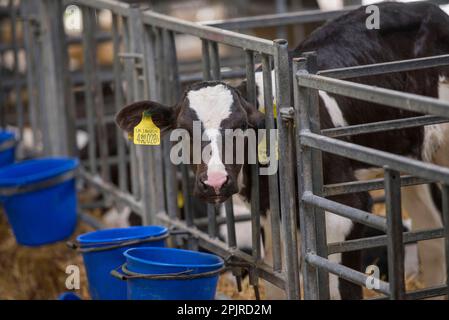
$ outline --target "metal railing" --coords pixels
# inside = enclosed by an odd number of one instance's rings
[[[389,266],[388,270],[389,284],[380,280],[380,287],[376,290],[392,299],[422,298],[448,294],[447,285],[424,289],[414,292],[406,292],[404,278],[404,244],[416,241],[448,237],[449,225],[448,187],[449,179],[449,168],[443,167],[336,139],[338,137],[421,126],[449,121],[449,104],[437,99],[362,84],[342,79],[421,69],[449,65],[448,56],[446,55],[316,72],[314,68],[316,58],[314,54],[308,55],[294,60],[294,104],[297,135],[298,179],[298,184],[302,187],[299,193],[301,230],[304,289],[306,299],[320,299],[323,294],[321,287],[327,276],[328,272],[362,286],[366,286],[367,275],[329,260],[327,255],[382,246],[387,246]],[[320,130],[317,100],[318,90],[401,109],[431,115]],[[403,227],[401,213],[401,186],[428,183],[431,181],[442,183],[443,212],[444,228],[403,233]],[[321,152],[325,152],[365,163],[377,167],[384,168],[384,178],[367,181],[349,182],[323,186],[321,159]],[[354,221],[386,232],[385,236],[359,239],[327,244],[323,251],[319,244],[325,243],[326,226],[324,222],[324,210],[350,219]],[[382,217],[326,199],[326,196],[381,189],[385,189],[386,218]],[[447,264],[449,255],[449,244],[446,239],[445,246]],[[400,172],[411,175],[401,177]]]

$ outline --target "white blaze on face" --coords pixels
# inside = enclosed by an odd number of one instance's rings
[[[211,156],[207,164],[208,184],[219,189],[220,184],[227,175],[224,164],[222,162],[219,151],[220,149],[218,144],[221,140],[219,128],[222,121],[230,116],[231,112],[231,107],[233,103],[233,98],[232,94],[228,88],[222,84],[206,87],[197,90],[192,90],[188,92],[187,96],[189,100],[190,108],[195,111],[205,130],[205,134],[210,139]]]

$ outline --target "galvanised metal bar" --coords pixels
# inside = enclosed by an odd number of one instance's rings
[[[227,229],[227,233],[228,245],[235,248],[237,247],[237,243],[235,225],[236,219],[234,216],[234,210],[232,200],[232,198],[225,202],[225,212],[226,216],[223,222],[218,219],[217,220],[217,224],[224,223],[222,222],[226,223]],[[250,219],[250,215],[249,214],[248,219],[249,220]]]
[[[211,204],[207,204],[207,214],[209,223],[208,226],[208,233],[211,238],[216,238],[218,233],[217,220],[216,210],[216,206],[215,206]]]
[[[131,208],[134,212],[141,214],[142,212],[142,206],[140,202],[136,200],[134,196],[128,193],[122,191],[112,184],[104,181],[101,177],[97,175],[93,175],[85,170],[81,168],[78,173],[80,177],[89,183],[102,190],[102,192],[111,194],[114,198],[116,200],[125,204]]]
[[[315,220],[313,205],[304,201],[304,196],[308,193],[312,193],[313,188],[312,181],[312,149],[302,144],[300,139],[302,132],[310,130],[310,109],[314,107],[312,103],[309,89],[298,85],[297,77],[293,76],[294,101],[296,134],[296,151],[298,182],[298,201],[300,206],[299,211],[299,216],[301,228],[301,254],[304,289],[304,299],[309,300],[315,300],[319,299],[318,273],[318,268],[306,259],[307,254],[317,254],[317,240]],[[307,59],[303,58],[297,58],[293,60],[293,75],[300,73],[308,73],[307,68]]]
[[[350,240],[328,244],[328,250],[329,254],[340,253],[379,247],[387,246],[387,235],[382,235],[380,236],[370,237],[366,238]],[[432,229],[421,231],[407,232],[403,233],[403,244],[414,243],[420,241],[440,238],[444,237],[444,228],[438,228],[436,229]]]
[[[221,78],[220,64],[218,43],[210,40],[209,44],[210,64],[211,68],[212,78],[215,80],[220,80]]]
[[[109,180],[110,173],[107,158],[109,153],[107,141],[107,133],[104,116],[104,105],[102,85],[97,76],[98,70],[96,59],[97,53],[97,46],[95,37],[96,29],[96,14],[95,10],[87,7],[82,7],[83,21],[83,42],[85,85],[85,91],[87,107],[93,110],[87,110],[87,114],[91,116],[89,130],[96,129],[96,134],[89,143],[90,147],[94,149],[97,144],[98,146],[101,169],[101,175],[105,180]],[[92,157],[95,157],[96,150],[94,150]],[[92,112],[96,115],[92,118]]]
[[[279,195],[278,174],[276,173],[268,176],[269,186],[270,219],[272,239],[273,265],[273,270],[280,271],[282,267],[282,263],[280,237],[280,223],[279,219],[280,215],[279,208]],[[275,128],[275,124],[273,108],[273,95],[270,59],[270,56],[266,55],[262,55],[263,89],[264,95],[265,117],[265,129],[267,130],[265,135],[266,143],[266,151],[271,154],[271,143],[276,144],[276,141],[271,141],[270,135],[270,131]],[[271,159],[268,155],[267,153],[267,159]],[[277,146],[275,145],[276,151],[277,153]],[[278,161],[276,158],[274,161]]]
[[[203,81],[207,81],[211,80],[210,64],[209,47],[209,41],[202,39],[202,56],[203,58],[202,63]]]
[[[320,75],[340,79],[378,75],[390,73],[409,71],[444,66],[449,65],[449,54],[444,55],[435,56],[411,59],[373,64],[365,65],[334,69],[329,69],[317,72]]]
[[[36,38],[37,34],[36,17],[32,15],[38,13],[38,2],[34,1],[22,1],[20,4],[20,8],[23,19],[24,43],[26,58],[27,71],[26,73],[27,77],[28,101],[29,120],[30,122],[33,134],[33,142],[35,146],[43,142],[39,133],[41,129],[40,120],[40,106],[39,102],[40,100],[38,87],[39,87],[38,75],[42,73],[38,72],[41,58],[39,46]]]
[[[323,268],[329,272],[334,274],[341,278],[345,279],[349,281],[362,286],[366,286],[366,284],[369,279],[367,275],[363,273],[354,270],[334,262],[329,261],[328,259],[324,258],[312,253],[307,253],[305,259],[309,263],[316,267]],[[389,284],[379,279],[379,288],[372,289],[383,294],[389,295]]]
[[[164,30],[164,39],[165,46],[164,46],[167,71],[166,75],[167,79],[167,88],[164,99],[166,104],[173,106],[177,103],[181,93],[180,88],[178,68],[178,63],[176,53],[175,35],[172,31]],[[168,134],[164,137],[163,146],[163,153],[166,200],[166,210],[170,217],[175,218],[178,216],[178,210],[177,199],[178,195],[177,176],[176,178],[177,169],[171,161],[170,158],[170,152],[172,144]]]
[[[445,248],[446,273],[446,283],[447,287],[445,292],[448,296],[449,299],[449,185],[444,184],[441,189],[442,195],[442,213],[444,226]]]
[[[327,258],[327,245],[325,212],[322,208],[314,206],[313,210],[314,210],[316,230],[317,240],[317,254],[323,258]],[[321,151],[317,149],[312,149],[312,160],[311,164],[312,168],[312,191],[315,195],[320,196],[322,195],[323,183],[323,178],[322,155]],[[310,125],[310,131],[316,133],[320,133],[321,129],[318,103],[318,91],[310,89],[309,91],[310,97],[310,108],[309,113],[310,117],[309,121]],[[319,297],[320,300],[330,300],[329,285],[329,274],[324,269],[318,269],[318,275]],[[317,58],[315,52],[303,53],[303,55],[307,60],[307,71],[313,74],[317,72]]]
[[[157,207],[156,204],[160,199],[156,199],[156,184],[154,176],[154,167],[152,167],[152,158],[151,147],[139,145],[135,146],[136,152],[137,167],[138,173],[132,178],[138,178],[140,200],[142,204],[142,218],[144,226],[154,224]],[[141,39],[148,39],[145,35],[139,8],[137,7],[130,7],[128,22],[129,24],[129,45],[130,52],[144,55],[145,50]],[[139,59],[138,63],[134,59],[134,101],[148,99],[149,95],[145,81],[142,81],[140,77],[148,77],[147,63],[145,59]]]
[[[9,20],[11,27],[11,47],[13,54],[13,73],[15,101],[15,108],[16,118],[18,130],[18,139],[21,140],[23,139],[24,124],[24,110],[21,92],[22,87],[19,83],[20,73],[19,68],[18,53],[17,26],[18,21],[17,16],[18,13],[13,0],[10,0],[8,6],[10,14]],[[16,156],[22,159],[22,148],[18,148]]]
[[[437,124],[442,123],[449,122],[449,120],[441,117],[424,115],[426,116],[421,116],[377,122],[367,123],[356,125],[342,127],[338,127],[327,129],[322,130],[321,133],[322,135],[330,137],[339,137],[356,135],[368,133],[381,132],[389,130],[398,130],[407,128],[418,127],[425,125]]]
[[[112,30],[113,50],[114,54],[113,61],[114,85],[114,97],[115,111],[119,112],[122,108],[124,104],[124,99],[122,89],[122,79],[121,75],[122,69],[118,54],[120,51],[120,36],[119,25],[120,17],[116,14],[112,14]],[[126,162],[126,148],[122,130],[116,125],[116,140],[117,146],[118,168],[118,183],[120,190],[125,191],[128,189],[127,160]]]
[[[281,240],[276,231],[273,235],[274,248],[280,246],[283,248],[285,262],[282,270],[286,278],[286,288],[287,298],[292,299],[300,299],[300,284],[298,248],[297,237],[297,212],[295,195],[296,193],[295,182],[293,178],[286,178],[295,176],[294,149],[294,126],[292,122],[284,122],[280,113],[284,108],[291,106],[291,69],[288,54],[288,44],[286,40],[278,39],[273,41],[275,47],[274,62],[276,105],[276,120],[278,131],[278,144],[280,160],[278,163],[279,169],[278,173],[281,221],[282,233],[280,232],[284,246],[277,242]],[[274,221],[279,215],[274,216],[275,211],[272,211],[273,219],[273,229],[279,230],[278,221]]]
[[[314,22],[320,22],[332,19],[342,15],[358,7],[359,6],[350,6],[340,10],[332,10],[328,11],[316,10],[310,10],[276,14],[260,15],[249,17],[245,17],[222,20],[209,21],[201,22],[201,24],[224,29],[236,29],[234,30],[250,29],[262,27],[267,27],[284,26],[294,24],[302,24]]]
[[[302,132],[300,137],[301,144],[327,152],[373,165],[381,167],[386,165],[392,169],[431,180],[444,182],[449,184],[449,169],[436,165],[416,160],[363,146],[346,142],[336,139],[323,136],[308,132]]]
[[[151,11],[144,11],[142,14],[142,19],[145,24],[153,25],[180,33],[188,34],[206,40],[214,41],[232,46],[267,54],[273,54],[274,52],[272,41],[267,40],[230,31],[201,25],[197,23],[186,21]]]
[[[65,99],[71,96],[71,87],[67,81],[68,67],[67,53],[65,43],[65,37],[62,18],[63,12],[61,2],[52,0],[39,0],[39,21],[41,29],[46,31],[40,33],[41,49],[42,49],[41,62],[43,79],[41,79],[42,89],[42,120],[44,151],[45,155],[65,155],[69,154],[70,146],[68,135],[69,119],[66,112],[69,108],[61,108],[61,106],[69,106],[70,101]]]
[[[372,179],[368,180],[339,183],[324,185],[323,188],[323,196],[328,197],[337,195],[355,193],[359,192],[377,190],[384,189],[384,178],[379,178],[377,179]],[[408,175],[400,176],[401,186],[410,186],[414,185],[432,183],[433,181],[426,179]]]
[[[97,9],[103,9],[110,10],[111,12],[121,16],[125,16],[125,17],[129,15],[129,11],[130,5],[122,1],[108,0],[65,0],[61,1],[65,7],[71,4],[76,5],[94,8]]]
[[[250,221],[251,219],[251,214],[246,214],[242,215],[234,216],[231,220],[235,222],[239,222]],[[207,217],[204,217],[200,218],[194,219],[194,225],[198,227],[202,226],[206,226],[210,223]],[[221,216],[217,217],[217,225],[219,225],[228,224],[227,215],[224,217]],[[226,200],[225,205],[226,206],[228,202]],[[233,212],[233,207],[232,210]]]
[[[404,262],[403,229],[401,203],[401,187],[399,177],[399,172],[392,170],[387,167],[384,168],[385,178],[385,187],[387,226],[387,234],[388,268],[388,272],[390,287],[390,299],[396,300],[405,298],[405,287]]]
[[[83,29],[82,37],[83,41],[83,52],[84,60],[83,69],[85,82],[84,85],[85,107],[87,122],[87,131],[89,136],[88,149],[89,169],[94,175],[98,172],[96,148],[97,142],[97,132],[95,128],[96,119],[95,118],[95,95],[98,94],[98,84],[94,73],[96,60],[96,47],[94,43],[95,19],[95,11],[86,6],[81,8],[82,13]]]
[[[297,75],[299,85],[307,87],[326,91],[332,93],[353,98],[398,108],[400,109],[449,118],[449,104],[437,99],[409,93],[405,93],[393,90],[337,79],[330,78],[317,75],[305,74],[299,74]]]
[[[251,221],[252,243],[252,256],[255,261],[259,261],[261,258],[261,248],[260,237],[261,239],[260,230],[261,232],[260,216],[261,212],[260,207],[260,196],[259,173],[259,169],[258,160],[255,164],[250,164],[251,172]],[[255,80],[254,57],[254,52],[250,50],[246,50],[245,53],[247,88],[247,100],[254,105],[256,105],[256,85]],[[255,288],[256,295],[258,295],[258,274],[253,270],[250,270],[249,280],[251,285]],[[258,147],[256,146],[255,150],[258,155]]]
[[[380,216],[375,215],[369,212],[358,209],[321,197],[315,195],[310,192],[304,192],[302,197],[302,201],[312,206],[317,206],[323,209],[352,220],[360,223],[374,228],[383,231],[387,231],[387,226],[386,219]]]

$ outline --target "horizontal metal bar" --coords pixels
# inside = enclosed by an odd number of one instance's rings
[[[104,192],[108,193],[117,201],[122,202],[130,207],[135,213],[141,214],[142,210],[142,204],[136,200],[131,194],[123,192],[119,188],[112,184],[103,181],[101,177],[97,175],[94,176],[83,169],[80,169],[78,173],[81,178],[100,189]]]
[[[434,287],[415,290],[409,292],[405,295],[407,300],[417,300],[435,297],[442,296],[446,295],[447,287],[446,285],[440,285]],[[366,299],[369,300],[386,300],[389,298],[385,296],[379,296],[381,297],[377,297]]]
[[[64,6],[72,5],[76,5],[88,7],[96,9],[104,9],[109,10],[114,13],[123,16],[127,17],[129,15],[129,11],[130,5],[126,3],[121,1],[109,0],[64,0],[63,3]]]
[[[449,65],[449,54],[442,55],[420,58],[403,60],[381,63],[342,68],[323,70],[318,72],[319,75],[340,79],[377,75],[389,73],[401,72],[436,67]]]
[[[293,24],[300,24],[325,21],[332,19],[359,7],[360,6],[350,6],[340,10],[331,10],[327,11],[317,10],[312,10],[275,14],[262,15],[229,19],[223,20],[207,21],[201,22],[201,24],[225,29],[248,29],[260,27],[264,27],[283,26]]]
[[[329,261],[328,259],[321,257],[311,253],[308,253],[305,258],[307,262],[317,267],[322,268],[333,274],[337,275],[339,277],[347,280],[354,283],[365,287],[368,279],[368,277],[366,274],[359,272],[334,262]],[[379,280],[379,288],[373,290],[384,294],[389,295],[389,285],[386,281]]]
[[[142,21],[146,24],[174,31],[179,33],[192,35],[204,39],[232,46],[268,54],[273,55],[275,51],[274,46],[272,41],[267,40],[252,36],[217,28],[201,25],[197,23],[187,21],[150,11],[144,11],[142,14]]]
[[[260,260],[256,260],[251,256],[235,248],[229,247],[228,245],[217,238],[211,238],[205,233],[194,227],[188,227],[185,222],[177,219],[172,219],[164,212],[157,213],[157,218],[161,223],[180,229],[189,233],[197,240],[200,246],[214,253],[226,258],[231,256],[235,259],[251,265],[254,265],[257,270],[259,276],[270,282],[283,290],[285,286],[285,282],[283,274],[272,270],[273,268]]]
[[[385,232],[387,228],[386,221],[384,217],[377,216],[371,213],[358,209],[333,201],[315,195],[310,192],[305,192],[302,198],[302,201],[315,206],[319,207],[323,209],[344,217],[348,218],[354,221],[374,228]]]
[[[410,93],[406,93],[397,91],[348,81],[299,72],[296,74],[299,85],[315,89],[322,90],[332,93],[353,98],[398,108],[400,109],[449,118],[449,103],[433,98]]]
[[[209,223],[209,219],[206,217],[202,218],[194,219],[194,224],[198,227],[203,226],[207,226]],[[243,215],[239,215],[234,217],[234,221],[237,222],[245,222],[250,220],[251,218],[251,214],[245,214]],[[227,217],[218,216],[217,217],[217,225],[226,224]]]
[[[387,245],[387,239],[386,235],[377,236],[359,239],[350,240],[341,242],[337,242],[328,244],[328,250],[329,254],[333,254],[338,253],[354,251],[385,246]],[[437,228],[421,231],[417,231],[405,232],[403,235],[403,244],[414,243],[420,241],[433,239],[440,238],[444,237],[444,232],[443,228]]]
[[[321,134],[330,137],[339,137],[355,135],[393,130],[397,130],[407,128],[417,127],[425,125],[437,124],[442,123],[449,122],[449,120],[441,117],[424,115],[426,116],[421,116],[399,119],[376,122],[355,125],[342,127],[338,127],[327,129],[321,130]]]
[[[83,210],[78,210],[78,215],[81,221],[82,221],[93,228],[98,230],[102,229],[106,229],[106,226],[97,219],[91,215],[87,213],[82,211]]]
[[[388,166],[392,169],[402,172],[432,180],[439,181],[449,184],[449,168],[443,167],[398,155],[342,141],[337,139],[326,137],[306,131],[301,131],[301,144],[344,157],[356,160],[379,167]]]
[[[375,179],[360,181],[356,181],[323,185],[323,195],[325,197],[359,192],[384,189],[384,178]],[[434,181],[413,176],[408,175],[404,176],[401,176],[401,186],[408,186],[422,184],[431,183]]]

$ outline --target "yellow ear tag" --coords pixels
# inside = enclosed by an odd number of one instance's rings
[[[273,113],[274,119],[277,119],[277,113],[276,104],[277,103],[273,102]],[[260,109],[261,112],[265,114],[265,107],[264,107]]]
[[[154,123],[152,119],[150,114],[143,112],[141,121],[134,129],[133,140],[134,144],[141,145],[160,145],[160,130]]]
[[[267,146],[266,135],[264,135],[264,136],[258,145],[258,159],[259,163],[263,165],[267,165],[269,162],[268,154],[267,150]],[[276,153],[276,160],[279,160],[278,143],[277,138],[275,143],[276,143],[275,147]]]

